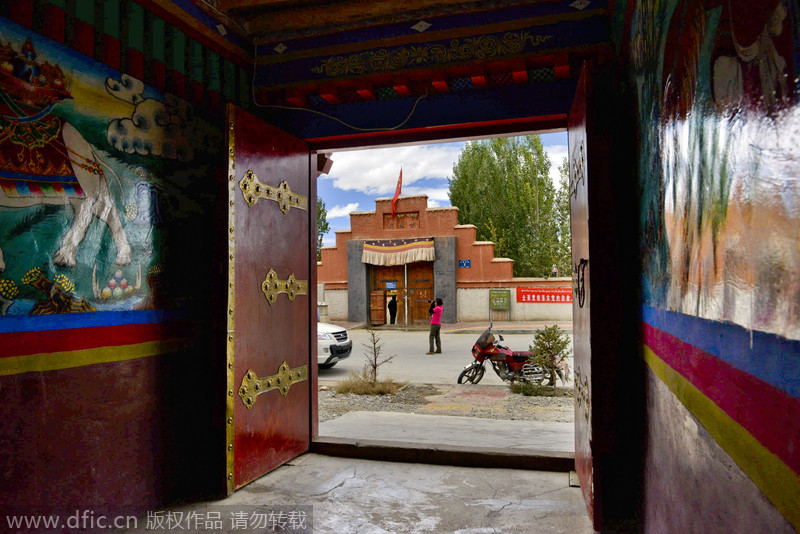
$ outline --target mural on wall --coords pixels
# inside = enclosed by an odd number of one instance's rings
[[[733,322],[747,328],[800,340],[800,182],[796,178],[796,167],[800,158],[800,110],[795,105],[795,56],[798,45],[791,18],[799,6],[780,0],[753,3],[745,0],[666,1],[638,1],[631,29],[631,58],[638,95],[642,154],[640,160],[645,298],[648,305],[713,320]]]
[[[798,0],[641,0],[631,5],[629,58],[637,100],[640,139],[639,170],[642,277],[642,356],[654,378],[669,389],[676,399],[667,399],[654,382],[647,396],[662,407],[676,400],[688,410],[670,415],[671,428],[702,428],[696,451],[668,462],[650,461],[647,468],[657,471],[649,480],[679,480],[697,451],[723,449],[732,462],[703,455],[703,476],[734,481],[739,468],[794,528],[800,530],[800,382],[800,219],[800,181],[796,172],[800,161],[800,113],[797,90],[798,45]],[[700,514],[723,509],[728,504],[710,499],[707,507],[688,507]],[[774,510],[752,504],[762,516],[754,522],[775,522]],[[741,517],[721,512],[722,529],[730,530]],[[648,512],[656,523],[670,510],[654,506]],[[670,450],[670,441],[652,427],[656,442]],[[675,486],[669,490],[691,499],[691,492]],[[698,518],[687,512],[687,526]]]
[[[191,105],[171,95],[155,92],[140,81],[107,68],[7,21],[0,20],[0,267],[0,315],[13,315],[174,308],[202,293],[195,286],[203,282],[193,259],[201,258],[200,249],[209,246],[211,218],[204,216],[213,205],[213,166],[220,163],[222,142],[219,130],[195,114]]]

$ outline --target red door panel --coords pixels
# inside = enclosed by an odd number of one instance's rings
[[[229,465],[234,477],[229,482],[229,491],[238,488],[307,450],[310,444],[311,392],[312,375],[316,370],[310,358],[313,348],[310,304],[316,298],[311,263],[312,250],[310,208],[315,205],[315,191],[310,178],[310,156],[307,144],[232,106],[229,110],[230,157],[229,170],[234,179],[229,185],[229,205],[234,211],[229,218],[229,232],[234,238],[229,255],[229,309],[228,356],[233,368],[229,380],[229,410],[233,411],[232,436],[229,431]]]
[[[589,254],[589,212],[586,168],[587,132],[587,95],[588,73],[585,68],[579,80],[568,121],[568,133],[570,176],[570,204],[572,251],[574,373],[575,385],[575,463],[587,507],[595,525],[595,495],[592,448],[591,379],[591,319],[590,312],[591,296],[589,280],[590,271]]]

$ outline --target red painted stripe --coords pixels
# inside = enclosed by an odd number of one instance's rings
[[[8,9],[8,17],[14,22],[31,29],[33,25],[33,12],[34,4],[33,0],[16,0]]]
[[[204,88],[202,84],[196,81],[191,81],[192,95],[192,103],[196,106],[203,106]]]
[[[169,73],[169,91],[181,98],[185,99],[186,95],[186,80],[185,75],[172,69]]]
[[[208,91],[209,103],[210,108],[213,112],[217,112],[221,110],[221,97],[219,93],[215,91]]]
[[[166,67],[165,63],[152,59],[150,63],[150,84],[161,90],[166,90]]]
[[[44,34],[49,38],[63,44],[65,41],[65,14],[63,10],[52,4],[47,4],[44,8]]]
[[[76,19],[74,22],[74,26],[72,47],[78,52],[90,57],[94,57],[94,27],[80,20]]]
[[[28,189],[31,196],[43,196],[43,193],[41,188],[37,183],[33,182],[29,182],[26,184]]]
[[[143,53],[133,48],[127,48],[127,73],[131,76],[139,80],[144,81],[145,74],[144,61],[144,57]]]
[[[800,407],[800,400],[751,375],[732,366],[706,352],[646,323],[643,323],[643,336],[645,344],[668,365],[690,382],[729,416],[743,427],[764,446],[800,475]]]
[[[187,323],[154,323],[68,329],[53,331],[2,333],[0,336],[1,358],[37,354],[82,350],[101,347],[129,345],[152,341],[186,337],[195,331],[194,325]]]
[[[116,38],[105,33],[102,38],[103,42],[103,62],[116,70],[119,70],[121,65],[121,42]]]
[[[566,129],[567,123],[567,114],[554,115],[509,119],[428,127],[403,129],[379,132],[373,132],[335,136],[303,139],[311,145],[312,150],[359,148],[389,143],[455,140],[470,137],[485,137],[501,134],[509,135],[524,132],[560,129]]]

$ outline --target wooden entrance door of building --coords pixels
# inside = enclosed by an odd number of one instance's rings
[[[314,334],[316,317],[311,314],[311,302],[316,302],[314,241],[310,237],[316,212],[308,208],[316,196],[315,182],[311,177],[309,148],[304,142],[273,127],[240,108],[229,105],[228,250],[227,364],[225,370],[227,381],[225,426],[227,442],[225,449],[227,467],[226,476],[228,494],[308,450],[316,422],[316,338]]]
[[[396,295],[398,303],[395,324],[404,324],[405,315],[404,311],[403,300],[405,286],[404,265],[395,266],[374,266],[371,270],[370,321],[373,325],[390,324],[390,317],[387,307],[392,295]]]
[[[409,306],[409,324],[418,325],[427,325],[430,321],[430,317],[428,313],[430,306],[430,302],[434,297],[434,281],[433,262],[415,262],[407,265],[408,294]]]

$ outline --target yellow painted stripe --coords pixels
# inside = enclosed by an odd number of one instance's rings
[[[644,359],[651,369],[669,388],[706,429],[716,442],[720,445],[754,482],[792,525],[796,529],[800,530],[800,476],[752,436],[748,431],[729,416],[684,377],[669,366],[648,347],[644,346]]]
[[[103,363],[117,362],[153,356],[176,351],[188,346],[193,339],[187,338],[153,341],[136,344],[119,346],[111,346],[80,350],[19,356],[0,359],[0,376],[11,375],[32,372],[41,372],[71,368]]]

